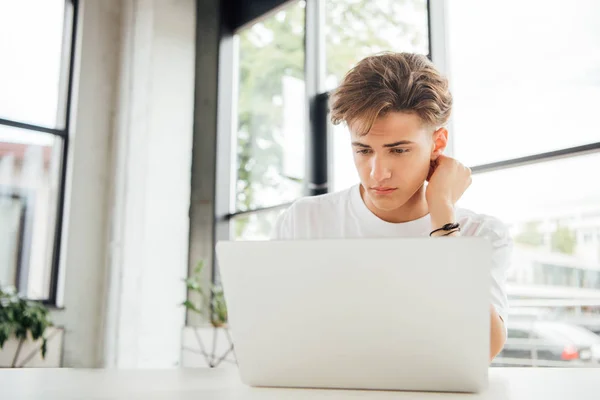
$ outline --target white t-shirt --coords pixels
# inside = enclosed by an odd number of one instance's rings
[[[394,237],[413,237],[428,236],[432,229],[429,215],[404,223],[391,223],[381,220],[370,211],[364,203],[360,195],[359,184],[343,191],[299,199],[277,219],[271,238],[279,240],[312,239]],[[491,241],[493,250],[491,300],[501,318],[506,322],[508,305],[505,287],[506,273],[511,255],[512,243],[506,227],[498,220],[489,216],[477,214],[463,208],[455,208],[455,215],[461,227],[461,236],[484,236]]]

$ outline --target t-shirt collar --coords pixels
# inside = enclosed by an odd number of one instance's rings
[[[360,183],[351,188],[351,197],[350,195],[351,206],[356,215],[360,220],[361,225],[368,228],[372,227],[374,231],[380,232],[382,236],[392,235],[397,236],[419,236],[428,235],[431,227],[430,216],[429,214],[415,220],[399,223],[391,223],[383,220],[378,217],[367,207],[362,198],[360,192]]]

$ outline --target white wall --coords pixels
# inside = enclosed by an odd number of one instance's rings
[[[178,304],[185,298],[185,288],[180,279],[186,275],[187,263],[193,115],[195,43],[195,0],[115,0],[103,1],[83,0],[80,18],[78,80],[72,142],[69,157],[65,231],[62,258],[61,287],[64,309],[53,313],[56,322],[65,327],[64,365],[84,367],[169,367],[179,364],[184,311]]]

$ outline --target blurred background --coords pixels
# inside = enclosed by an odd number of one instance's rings
[[[515,244],[508,277],[509,304],[508,341],[494,366],[600,366],[600,133],[596,121],[600,96],[600,3],[592,0],[461,1],[423,0],[0,0],[0,285],[5,309],[20,300],[52,322],[40,337],[17,338],[13,328],[23,322],[0,317],[1,366],[43,366],[144,368],[157,367],[236,367],[235,357],[213,252],[216,240],[266,240],[279,213],[298,197],[343,189],[357,183],[346,127],[328,124],[327,95],[362,57],[385,50],[426,54],[449,79],[455,103],[449,127],[451,139],[447,153],[471,167],[476,176],[460,206],[501,218],[510,228]]]

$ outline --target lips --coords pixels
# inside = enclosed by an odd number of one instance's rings
[[[372,187],[371,190],[373,192],[376,194],[383,195],[393,193],[398,188],[384,187]]]

